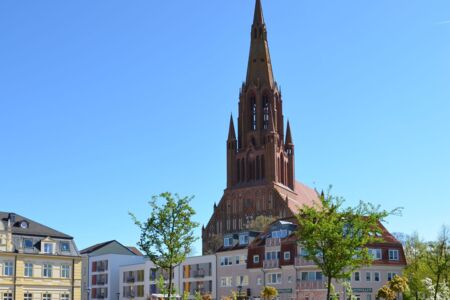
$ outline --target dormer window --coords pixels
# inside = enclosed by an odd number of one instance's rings
[[[226,236],[224,239],[224,247],[229,247],[233,246],[233,237],[231,236]]]
[[[60,242],[60,248],[61,252],[69,252],[70,250],[70,246],[68,242]]]
[[[27,221],[23,221],[20,223],[20,227],[23,229],[27,229],[29,226],[28,222]]]
[[[249,242],[249,238],[248,234],[241,234],[239,237],[239,244],[242,245],[247,245]]]
[[[44,251],[42,251],[46,254],[51,254],[55,253],[53,251],[53,244],[51,243],[44,243],[44,249],[43,247]]]
[[[23,246],[24,249],[33,249],[34,246],[33,241],[32,239],[24,239]]]

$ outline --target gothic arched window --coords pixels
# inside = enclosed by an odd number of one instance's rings
[[[251,96],[250,101],[251,120],[251,130],[255,131],[256,130],[257,122],[256,103],[256,101],[255,96]]]
[[[269,114],[270,108],[269,99],[267,95],[264,95],[263,100],[263,127],[266,131],[268,129],[269,123]]]

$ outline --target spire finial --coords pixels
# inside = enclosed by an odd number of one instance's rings
[[[228,140],[236,140],[235,130],[234,125],[232,113],[230,117],[229,131],[228,136]]]
[[[264,20],[262,8],[261,2],[260,0],[256,0],[255,6],[254,19],[253,24],[256,25],[260,25],[264,24]]]
[[[292,139],[291,131],[290,127],[290,123],[288,119],[287,124],[286,139],[285,144],[287,145],[291,145],[293,144]]]

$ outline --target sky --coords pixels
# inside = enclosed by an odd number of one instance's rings
[[[24,1],[2,0],[0,4],[0,211],[12,211],[74,236],[80,249],[99,242],[115,239],[127,245],[134,245],[140,234],[127,212],[134,212],[140,220],[149,214],[148,200],[154,195],[167,191],[195,197],[192,204],[197,212],[196,221],[206,224],[226,185],[226,139],[230,114],[237,115],[239,89],[245,77],[254,4],[253,0],[212,1],[208,0],[175,1],[133,0]],[[333,185],[332,193],[347,198],[346,204],[355,205],[361,200],[372,202],[386,209],[404,207],[402,216],[389,217],[385,226],[392,232],[419,233],[424,239],[433,240],[443,224],[450,224],[450,0],[384,0],[372,1],[350,0],[262,0],[275,77],[283,92],[285,120],[290,119],[296,151],[296,179],[319,190]],[[202,248],[198,241],[194,248],[198,254]]]

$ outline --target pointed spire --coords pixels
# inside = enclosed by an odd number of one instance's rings
[[[253,25],[260,25],[264,24],[264,20],[262,8],[261,2],[260,0],[256,0],[255,7],[254,18]]]
[[[235,130],[234,126],[233,117],[231,113],[230,120],[229,128],[228,139],[229,141],[234,140],[236,140]]]
[[[291,131],[290,127],[290,123],[288,119],[287,126],[286,137],[285,144],[287,145],[291,145],[293,144],[292,139]]]
[[[266,86],[273,88],[275,84],[267,39],[267,33],[262,10],[261,0],[256,0],[253,25],[252,24],[251,41],[250,52],[248,64],[246,84],[252,84]]]

